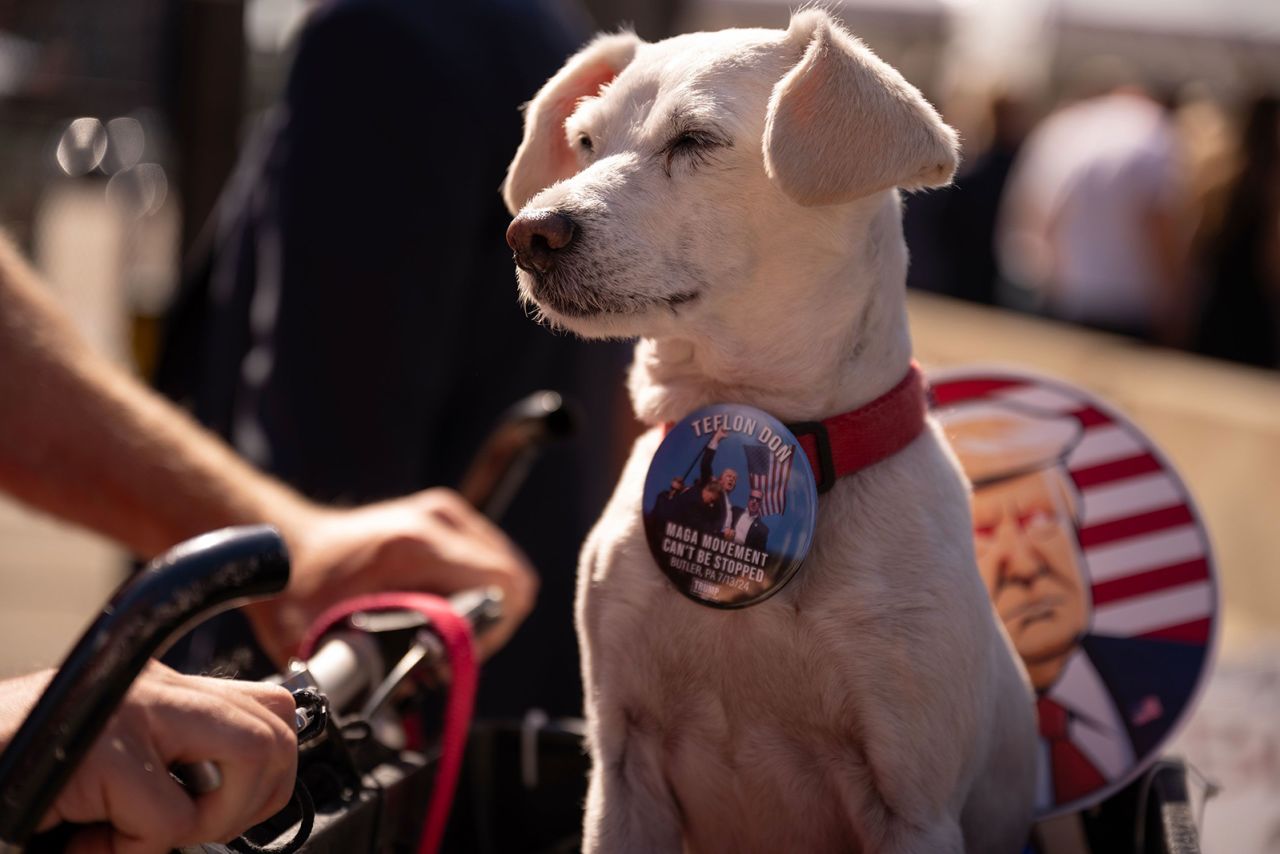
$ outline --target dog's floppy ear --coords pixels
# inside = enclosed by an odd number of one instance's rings
[[[770,178],[794,201],[809,206],[846,202],[894,186],[912,189],[948,184],[958,164],[957,137],[915,87],[819,9],[807,9],[792,16],[785,42],[803,53],[799,61],[775,86],[768,107],[763,143],[765,169]]]
[[[577,160],[565,137],[564,125],[580,99],[597,94],[604,85],[613,80],[631,60],[641,40],[631,32],[598,36],[567,61],[564,67],[549,80],[526,107],[524,137],[509,168],[502,189],[504,201],[513,215],[532,197],[555,182],[571,176],[577,171]]]

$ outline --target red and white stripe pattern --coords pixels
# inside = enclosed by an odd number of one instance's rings
[[[948,372],[933,380],[931,395],[934,409],[974,400],[1007,401],[1045,412],[1076,417],[1083,427],[1082,437],[1065,462],[1083,500],[1078,536],[1091,582],[1093,609],[1091,631],[1101,634],[1165,639],[1203,645],[1210,641],[1218,596],[1208,540],[1185,487],[1151,442],[1130,422],[1076,388],[1014,373],[969,370],[964,373]]]

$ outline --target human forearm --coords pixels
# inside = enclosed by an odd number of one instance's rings
[[[506,595],[503,623],[482,642],[482,652],[490,651],[507,638],[531,608],[538,581],[526,559],[507,538],[454,493],[440,489],[343,512],[319,507],[244,463],[224,444],[131,377],[92,354],[38,285],[34,275],[8,243],[0,236],[0,489],[48,512],[99,531],[146,557],[199,533],[232,524],[262,521],[279,526],[289,548],[292,568],[289,588],[280,598],[247,606],[247,615],[266,651],[283,662],[319,613],[344,598],[378,590],[405,589],[448,593],[483,585],[499,585]]]
[[[188,537],[222,525],[265,520],[286,524],[295,517],[316,511],[291,491],[259,474],[211,435],[125,373],[94,355],[41,288],[34,274],[7,241],[0,241],[0,488],[35,506],[108,535],[146,557]]]

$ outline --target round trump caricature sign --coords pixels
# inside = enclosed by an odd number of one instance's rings
[[[1066,383],[1019,371],[970,368],[934,373],[931,377],[932,414],[939,420],[971,484],[975,550],[980,573],[1036,691],[1040,735],[1036,804],[1041,818],[1090,807],[1115,793],[1150,765],[1188,717],[1209,670],[1219,598],[1209,543],[1199,516],[1183,483],[1151,440],[1129,420],[1087,392]]]

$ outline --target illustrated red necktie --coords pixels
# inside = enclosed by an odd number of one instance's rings
[[[1106,780],[1096,767],[1070,739],[1068,735],[1069,714],[1061,705],[1046,697],[1040,697],[1037,702],[1040,735],[1048,742],[1052,769],[1055,800],[1057,804],[1070,803],[1103,786]]]

